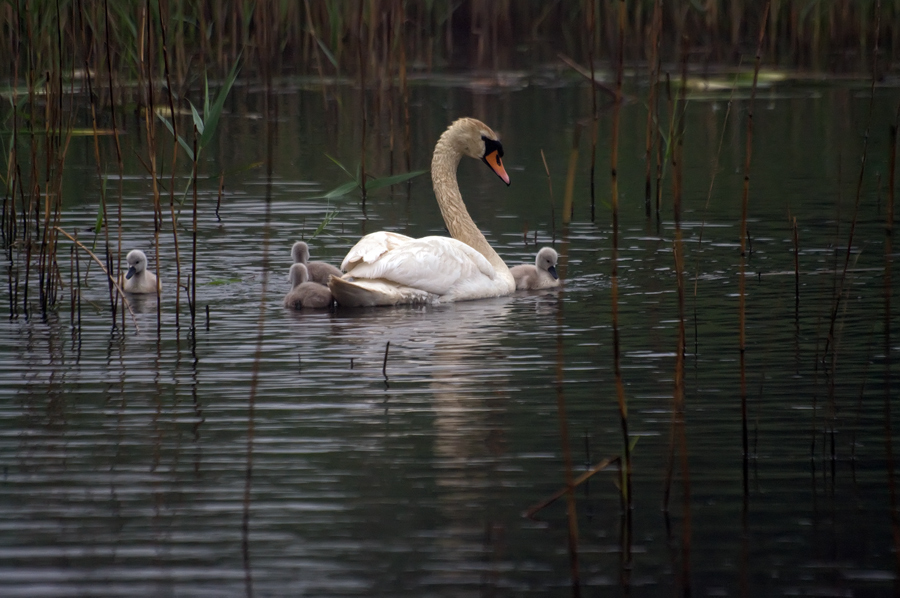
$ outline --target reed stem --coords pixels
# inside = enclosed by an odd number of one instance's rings
[[[365,0],[359,0],[358,25],[357,31],[358,37],[358,46],[360,94],[361,136],[360,177],[359,184],[361,189],[362,197],[363,209],[365,209],[366,199],[366,146],[367,122],[366,95],[366,61],[364,55],[364,12]]]
[[[565,363],[563,333],[565,322],[563,314],[565,288],[559,290],[559,300],[557,304],[556,359],[556,382],[555,386],[557,403],[557,411],[560,429],[560,441],[563,453],[567,522],[568,527],[567,544],[570,561],[571,581],[573,596],[580,596],[580,577],[578,551],[578,542],[579,534],[575,493],[576,485],[574,479],[564,388],[564,361]],[[559,263],[564,279],[567,264],[568,230],[568,224],[563,224],[563,245]]]
[[[590,73],[591,107],[591,145],[590,178],[591,222],[595,222],[595,170],[598,124],[597,95],[597,87],[595,83],[594,54],[594,50],[596,43],[596,29],[595,0],[587,0],[587,3],[590,8],[588,12],[589,26],[589,38],[588,57]]]
[[[630,549],[631,544],[632,480],[632,472],[628,426],[628,414],[621,365],[619,320],[618,279],[619,207],[618,172],[618,153],[624,60],[625,0],[619,0],[619,30],[617,68],[611,139],[611,160],[610,165],[611,187],[612,227],[611,291],[614,371],[617,401],[619,410],[623,447],[622,501],[626,517],[626,529],[624,567],[630,567],[631,558]]]
[[[190,329],[193,336],[196,337],[196,288],[197,266],[197,235],[198,213],[198,187],[197,183],[198,169],[198,145],[199,131],[195,124],[193,130],[193,150],[192,173],[192,244],[190,290],[190,308],[191,322]]]
[[[564,226],[570,223],[574,214],[574,203],[573,201],[575,176],[577,169],[581,128],[581,124],[576,122],[573,134],[572,148],[570,154],[565,188],[562,221]]]
[[[750,181],[750,169],[752,154],[752,145],[754,126],[753,115],[764,36],[770,3],[766,2],[761,23],[755,59],[753,80],[747,114],[745,156],[741,210],[741,220],[740,241],[741,245],[739,279],[739,336],[741,413],[742,429],[743,479],[744,493],[749,492],[748,469],[749,450],[748,445],[746,371],[746,299],[745,280],[748,231],[747,227]]]
[[[889,187],[885,218],[884,269],[884,409],[886,471],[889,490],[892,531],[897,572],[900,573],[900,512],[898,508],[892,434],[892,347],[891,334],[892,312],[892,264],[893,260],[892,237],[894,225],[894,215],[896,180],[896,166],[898,131],[900,123],[900,103],[898,103],[894,123],[890,129],[889,166]]]
[[[691,493],[686,433],[685,378],[686,329],[685,324],[684,246],[682,239],[681,219],[683,186],[683,148],[684,144],[688,54],[689,47],[686,36],[681,50],[682,68],[677,109],[673,127],[674,138],[671,139],[672,151],[673,216],[675,228],[674,249],[677,295],[678,323],[673,401],[673,437],[677,440],[680,457],[682,486],[683,490],[682,517],[681,585],[685,595],[689,595],[691,586],[691,551],[692,515],[690,499]]]
[[[646,122],[645,155],[645,212],[648,220],[651,216],[651,196],[652,192],[651,175],[651,155],[655,146],[658,135],[658,122],[657,91],[659,75],[659,40],[661,24],[661,0],[654,0],[650,40],[650,47],[648,63],[649,75],[649,91]]]
[[[550,173],[543,150],[541,148],[541,155],[548,181],[549,193],[549,198],[551,221],[551,229],[553,244],[556,239],[555,234],[555,210],[554,205],[555,203],[553,194],[552,181]]]

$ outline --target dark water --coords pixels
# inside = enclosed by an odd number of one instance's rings
[[[139,122],[126,123],[122,248],[143,247],[163,277],[162,327],[157,327],[155,298],[134,301],[135,318],[111,331],[104,281],[94,265],[83,292],[81,332],[73,331],[66,288],[58,313],[5,322],[0,353],[0,594],[7,596],[177,595],[182,596],[563,596],[572,594],[565,501],[558,501],[529,521],[521,513],[564,485],[558,398],[561,388],[576,473],[623,450],[612,350],[609,157],[610,111],[600,114],[595,223],[590,218],[588,129],[582,130],[573,223],[561,226],[561,201],[574,128],[589,112],[590,94],[578,81],[510,76],[508,86],[420,81],[412,88],[412,167],[427,168],[436,136],[458,115],[478,116],[502,134],[512,186],[506,188],[480,164],[465,160],[458,175],[470,212],[507,263],[532,262],[538,246],[554,244],[566,257],[565,289],[436,307],[294,312],[281,308],[292,241],[310,237],[330,209],[339,214],[311,244],[314,257],[337,263],[360,235],[384,228],[418,236],[445,233],[427,178],[369,195],[364,211],[357,195],[328,202],[320,196],[348,179],[325,153],[355,170],[361,133],[357,94],[350,88],[331,89],[326,113],[320,90],[283,81],[268,99],[258,88],[236,87],[215,146],[203,156],[199,215],[196,334],[191,334],[184,295],[180,323],[175,320],[175,251],[170,227],[159,236],[160,265],[154,263],[151,184],[137,156],[147,154]],[[747,100],[728,105],[728,92],[695,96],[686,107],[684,229],[686,268],[685,477],[679,448],[671,449],[678,320],[670,181],[666,172],[661,222],[644,218],[644,108],[638,99],[623,107],[620,148],[621,220],[619,267],[622,372],[633,446],[633,536],[626,542],[616,469],[598,473],[577,491],[581,595],[659,596],[689,588],[692,595],[892,596],[898,561],[893,536],[885,408],[899,393],[897,365],[890,379],[885,343],[884,220],[887,198],[888,129],[896,111],[897,88],[876,88],[863,182],[846,277],[840,294],[869,108],[868,87],[788,83],[761,91],[756,106],[749,221],[752,252],[747,261],[747,462],[743,459],[738,327],[741,192]],[[73,139],[62,227],[91,242],[99,188],[91,139]],[[378,175],[404,169],[399,132],[391,156],[386,97],[369,116],[367,169]],[[798,218],[801,275],[799,308],[795,312],[794,257],[789,215]],[[896,362],[899,336],[895,272],[890,344]],[[179,233],[183,262],[191,261],[187,207]],[[674,472],[668,515],[662,507],[671,455]],[[226,173],[220,222],[214,214],[220,172]],[[551,170],[555,211],[551,205],[541,149]],[[116,198],[118,182],[112,157],[107,186]],[[838,294],[833,340],[825,347]],[[68,281],[68,244],[60,265]],[[189,170],[181,165],[179,191]]]

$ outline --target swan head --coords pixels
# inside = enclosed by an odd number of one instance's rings
[[[309,249],[308,244],[302,241],[298,241],[293,244],[291,254],[292,254],[293,262],[306,264],[309,260]]]
[[[481,121],[471,118],[461,118],[454,122],[443,135],[449,137],[456,149],[462,154],[482,161],[509,186],[510,180],[503,165],[502,158],[504,154],[502,145],[498,135]]]
[[[309,278],[308,270],[304,264],[300,263],[295,263],[290,267],[289,277],[292,287],[295,287],[303,283],[308,282]]]
[[[129,267],[125,276],[126,280],[146,270],[147,264],[147,258],[144,252],[140,250],[131,250],[126,257],[126,261]]]
[[[558,253],[553,248],[545,247],[538,252],[535,264],[538,269],[546,270],[556,281],[559,277],[556,270],[556,266],[558,262]]]

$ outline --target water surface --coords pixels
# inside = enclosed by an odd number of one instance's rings
[[[417,236],[445,233],[426,175],[405,186],[328,202],[321,195],[348,180],[326,153],[355,170],[361,133],[354,89],[331,89],[341,108],[326,111],[317,88],[281,81],[267,105],[259,88],[235,87],[215,147],[204,155],[199,193],[196,330],[192,332],[184,294],[176,327],[175,254],[170,224],[160,235],[156,265],[150,182],[137,156],[147,152],[136,123],[126,125],[122,248],[143,247],[166,284],[158,327],[155,297],[134,300],[134,313],[112,329],[105,283],[95,265],[84,287],[80,328],[74,327],[66,286],[57,312],[41,318],[38,305],[4,323],[0,363],[0,512],[0,584],[4,596],[135,595],[378,596],[569,595],[571,582],[564,500],[527,519],[521,514],[565,483],[557,397],[563,396],[575,471],[623,452],[612,348],[609,144],[611,112],[600,114],[594,222],[590,221],[589,130],[582,128],[573,223],[561,225],[561,200],[573,134],[589,112],[590,94],[578,81],[526,77],[515,87],[454,86],[422,80],[412,88],[412,168],[427,168],[436,136],[457,116],[476,115],[502,134],[512,186],[506,188],[479,162],[463,161],[458,178],[471,213],[507,263],[532,262],[538,247],[553,244],[565,257],[564,289],[434,307],[292,312],[281,307],[293,241],[309,237],[331,209],[339,214],[311,243],[314,258],[337,263],[360,235],[385,228]],[[577,491],[581,585],[585,593],[652,597],[690,586],[693,595],[892,595],[897,574],[886,444],[885,398],[898,395],[885,353],[884,216],[887,197],[887,131],[896,107],[896,89],[877,88],[870,122],[868,89],[787,84],[761,91],[756,106],[746,286],[748,460],[743,460],[738,328],[741,193],[747,100],[728,103],[728,94],[696,96],[686,108],[683,235],[686,254],[686,478],[671,439],[678,319],[671,189],[667,171],[660,219],[644,217],[644,108],[638,100],[623,107],[620,156],[619,319],[623,378],[633,447],[633,536],[625,543],[617,472],[603,471]],[[61,226],[91,243],[99,190],[91,140],[75,138]],[[387,108],[369,115],[367,170],[379,176],[405,169],[399,140],[391,153]],[[841,287],[867,121],[872,125],[847,274]],[[798,218],[800,306],[796,301],[791,217]],[[189,203],[179,230],[182,264],[190,264]],[[668,513],[662,510],[669,462],[675,467]],[[900,333],[894,306],[889,317],[893,353]],[[59,266],[69,281],[68,245],[63,243]],[[217,219],[218,175],[224,171],[224,194]],[[552,201],[541,149],[552,173]],[[838,294],[833,341],[826,346]]]

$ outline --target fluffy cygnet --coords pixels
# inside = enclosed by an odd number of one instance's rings
[[[319,261],[309,261],[310,254],[308,244],[302,241],[297,241],[292,248],[292,256],[294,263],[301,263],[306,266],[309,276],[309,281],[323,285],[327,285],[331,276],[340,277],[342,273],[339,268],[327,263]]]
[[[550,247],[544,247],[538,252],[534,265],[518,265],[509,269],[515,279],[517,290],[533,290],[551,288],[559,286],[560,282],[556,269],[558,261],[558,253]]]
[[[128,293],[141,294],[155,294],[157,291],[157,276],[152,272],[147,269],[147,257],[143,251],[135,249],[129,252],[126,257],[128,269],[120,283],[124,291]]]
[[[308,269],[303,263],[294,263],[290,269],[290,280],[293,288],[284,298],[284,306],[292,309],[313,308],[327,308],[332,304],[333,298],[330,290],[326,286],[308,281]]]

